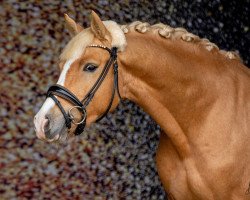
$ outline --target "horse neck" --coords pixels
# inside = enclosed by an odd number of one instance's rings
[[[154,33],[147,33],[143,34],[133,31],[126,35],[128,45],[125,52],[119,55],[119,60],[121,68],[121,79],[122,85],[121,90],[124,97],[136,103],[144,109],[161,127],[168,135],[172,141],[178,148],[182,148],[181,154],[187,154],[189,151],[189,146],[187,142],[187,134],[192,127],[197,126],[205,119],[207,113],[218,96],[219,91],[216,90],[218,81],[218,75],[227,71],[224,66],[225,60],[222,56],[209,52],[198,45],[182,41],[179,39],[165,39],[155,35]],[[214,55],[217,55],[216,59]]]

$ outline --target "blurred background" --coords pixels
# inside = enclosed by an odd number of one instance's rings
[[[162,200],[167,198],[161,185],[155,167],[154,156],[158,144],[159,128],[151,118],[132,102],[124,101],[113,114],[109,115],[99,123],[93,125],[80,136],[72,138],[63,144],[49,144],[41,141],[36,138],[33,126],[33,116],[39,109],[45,99],[45,93],[49,85],[57,81],[59,73],[57,63],[59,55],[65,45],[70,39],[64,23],[63,13],[67,13],[85,27],[89,25],[89,15],[91,10],[95,10],[103,20],[111,19],[123,24],[138,20],[148,22],[152,24],[160,22],[176,27],[183,27],[195,34],[207,38],[218,45],[221,49],[238,51],[246,65],[249,65],[250,55],[249,47],[250,41],[249,0],[170,0],[166,1],[162,0],[154,1],[122,0],[110,1],[105,0],[63,1],[26,1],[10,0],[8,1],[0,1],[0,199],[72,199],[101,200],[105,199]]]

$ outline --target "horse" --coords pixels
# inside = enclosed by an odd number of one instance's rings
[[[126,25],[120,25],[113,21],[102,21],[96,13],[92,10],[90,28],[83,28],[65,13],[66,25],[72,37],[60,56],[59,60],[60,76],[57,83],[49,88],[45,102],[34,118],[34,121],[37,137],[43,140],[51,142],[58,141],[66,135],[80,134],[85,127],[101,119],[106,114],[115,110],[121,99],[127,99],[133,101],[145,110],[157,123],[161,128],[160,140],[155,159],[158,173],[163,186],[170,199],[186,200],[193,199],[207,199],[212,200],[239,199],[243,200],[250,199],[250,122],[250,71],[242,62],[237,53],[221,50],[213,43],[206,39],[198,37],[182,28],[174,28],[161,23],[153,25],[137,21]]]

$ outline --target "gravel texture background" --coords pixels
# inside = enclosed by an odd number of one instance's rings
[[[176,27],[184,27],[191,32],[198,35],[209,39],[223,49],[230,50],[238,50],[245,63],[249,64],[250,57],[249,52],[250,35],[249,14],[250,4],[249,0],[235,0],[231,1],[223,0],[206,0],[184,1],[180,0],[158,1],[127,1],[108,1],[104,0],[94,1],[24,1],[10,0],[0,2],[0,97],[0,199],[74,199],[99,200],[106,199],[161,200],[167,198],[160,183],[155,167],[154,157],[158,142],[159,128],[141,109],[132,103],[127,101],[120,105],[116,112],[109,115],[99,123],[92,126],[80,136],[72,138],[65,144],[58,145],[44,143],[36,138],[33,127],[33,117],[40,107],[44,99],[44,95],[49,85],[57,81],[59,73],[57,66],[58,57],[62,49],[70,38],[64,27],[63,13],[67,13],[85,26],[89,26],[89,14],[91,9],[96,10],[104,20],[111,19],[123,24],[138,20],[148,22],[152,24],[160,22]]]

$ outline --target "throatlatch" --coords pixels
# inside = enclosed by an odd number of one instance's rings
[[[75,131],[75,135],[78,135],[82,133],[85,127],[86,123],[87,115],[86,108],[93,98],[96,92],[102,83],[106,76],[112,64],[113,64],[114,76],[114,83],[110,102],[106,110],[96,121],[100,121],[109,111],[112,105],[116,90],[120,99],[121,99],[118,86],[118,72],[117,53],[117,49],[118,48],[114,47],[110,49],[107,47],[100,45],[91,45],[87,47],[99,48],[107,50],[110,54],[110,58],[106,63],[100,75],[95,83],[83,99],[82,102],[70,91],[66,88],[60,85],[56,84],[50,86],[47,92],[47,97],[51,97],[61,111],[64,117],[66,126],[69,130],[71,127],[71,123],[78,125]],[[66,100],[74,105],[67,113],[56,96],[58,96]],[[82,115],[80,121],[77,121],[74,117],[72,113],[74,109],[78,110]]]

